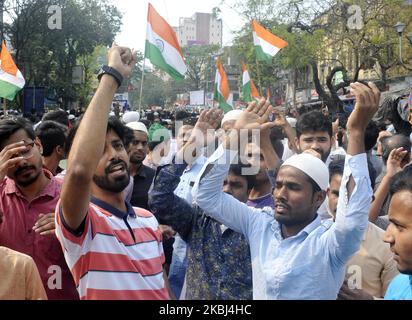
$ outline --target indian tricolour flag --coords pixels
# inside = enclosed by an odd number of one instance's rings
[[[145,52],[145,58],[147,58],[155,65],[170,75],[173,79],[183,79],[187,71],[182,51],[180,47],[175,33],[171,26],[158,14],[151,4],[149,3],[147,32]]]
[[[250,77],[247,67],[244,63],[242,63],[243,77],[243,82],[242,97],[244,102],[249,102],[253,101],[254,98],[259,98],[259,93],[253,81]]]
[[[214,100],[219,103],[219,107],[226,113],[232,110],[233,108],[230,103],[230,91],[228,79],[226,74],[221,63],[220,59],[217,59],[216,66],[217,67],[215,81]]]
[[[19,70],[14,62],[12,57],[8,50],[6,45],[4,41],[3,41],[0,59],[0,97],[13,101],[16,95],[25,85],[25,80],[23,76]]]
[[[286,47],[288,44],[287,42],[273,34],[264,28],[260,25],[253,19],[252,25],[254,44],[256,50],[257,60],[262,61],[271,62],[273,57],[282,49]]]

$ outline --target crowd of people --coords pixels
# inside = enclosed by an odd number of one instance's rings
[[[41,120],[3,115],[0,123],[0,299],[101,300],[121,299],[160,300],[267,300],[304,299],[333,300],[412,299],[412,174],[411,155],[412,93],[400,99],[383,99],[375,84],[352,83],[350,88],[357,101],[351,114],[330,115],[324,110],[287,111],[274,107],[264,98],[252,102],[244,109],[227,112],[214,108],[195,113],[182,110],[171,112],[127,112],[120,116],[111,114],[112,101],[119,85],[118,76],[108,72],[101,77],[97,91],[84,114],[55,111],[46,113]],[[129,77],[136,63],[136,55],[130,49],[113,45],[108,54],[108,65],[123,77]]]

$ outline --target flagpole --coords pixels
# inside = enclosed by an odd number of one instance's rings
[[[143,90],[143,86],[145,71],[145,66],[146,58],[144,58],[143,61],[142,75],[141,82],[140,92],[139,103],[139,114],[141,115],[142,98]]]
[[[259,87],[258,91],[262,90],[261,79],[259,67],[259,63],[257,58],[256,56],[255,62],[256,60],[257,72]]]

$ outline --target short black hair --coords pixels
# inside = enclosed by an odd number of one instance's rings
[[[330,163],[328,168],[329,170],[329,182],[331,181],[333,176],[338,175],[339,175],[343,176],[345,163],[345,156],[343,155],[336,155]],[[373,166],[369,159],[368,159],[367,163],[368,167],[368,171],[371,183],[371,188],[374,189],[376,181],[377,175],[376,171]]]
[[[65,133],[67,129],[64,125],[54,121],[42,121],[42,123],[36,128],[35,132],[37,136],[41,142],[43,150],[43,157],[49,157],[53,152],[56,147],[60,146],[64,148],[66,138]]]
[[[108,122],[107,132],[112,131],[114,131],[119,137],[125,146],[126,144],[126,134],[125,127],[119,119],[114,116],[110,116],[112,117],[109,117]]]
[[[245,178],[247,181],[248,190],[250,190],[254,188],[256,184],[256,175],[246,175],[242,174],[242,172],[244,169],[248,169],[252,167],[251,166],[250,164],[232,164],[229,169],[229,174],[233,174],[237,176],[241,176]]]
[[[370,151],[376,144],[379,136],[380,131],[378,126],[376,122],[372,121],[368,124],[368,125],[365,131],[365,135],[364,139],[365,147],[366,152]]]
[[[5,119],[0,121],[0,151],[2,150],[4,146],[3,145],[7,139],[9,139],[13,134],[22,129],[25,131],[30,139],[35,140],[35,133],[32,125],[27,119],[20,117],[16,118]]]
[[[410,138],[404,135],[400,134],[392,136],[381,138],[382,152],[382,159],[384,164],[386,165],[390,154],[394,149],[401,148],[401,146],[404,150],[408,151],[408,155],[410,154],[411,146],[411,142]]]
[[[392,196],[396,193],[402,191],[407,191],[412,192],[412,165],[408,165],[402,171],[398,173],[391,179],[390,188],[390,195]]]
[[[312,111],[302,115],[297,122],[296,127],[296,133],[298,140],[301,135],[310,132],[327,132],[332,139],[333,133],[332,122],[322,112],[318,111]]]
[[[54,121],[59,123],[67,127],[69,127],[69,120],[68,115],[65,111],[61,110],[57,110],[45,114],[43,117],[42,121]]]
[[[120,120],[115,117],[116,116],[111,116],[108,120],[107,131],[108,133],[111,129],[112,130],[117,134],[122,141],[125,147],[127,146],[126,144],[127,140],[125,127]],[[65,150],[66,155],[68,158],[74,139],[80,125],[81,121],[83,118],[82,116],[71,129],[70,129],[66,139]]]

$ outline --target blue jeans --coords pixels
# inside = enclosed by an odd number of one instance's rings
[[[185,241],[181,239],[180,235],[175,235],[175,241],[173,246],[173,250],[172,261],[170,267],[168,279],[169,279],[170,288],[176,297],[176,299],[179,299],[182,289],[184,282],[187,266],[188,263],[186,254],[187,250],[187,245]]]

